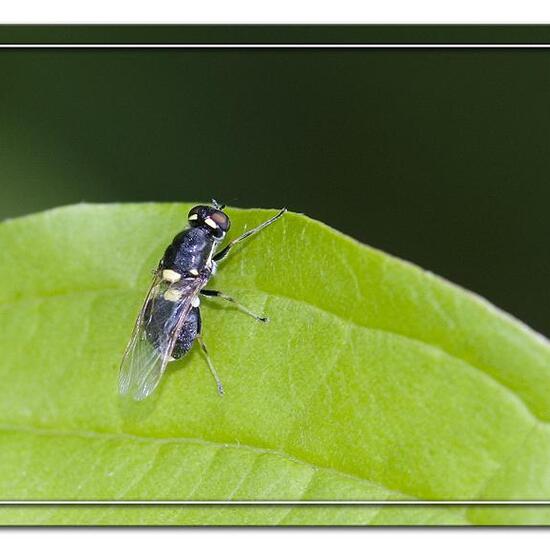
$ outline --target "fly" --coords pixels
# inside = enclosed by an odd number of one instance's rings
[[[280,218],[287,209],[282,209],[278,214],[228,243],[221,251],[215,252],[231,226],[229,216],[223,212],[224,206],[213,201],[212,206],[202,205],[193,207],[188,214],[189,227],[176,236],[166,250],[154,273],[151,285],[137,319],[120,367],[119,392],[123,395],[130,395],[137,400],[143,400],[156,389],[169,361],[180,359],[189,351],[197,339],[214,378],[220,395],[224,393],[223,387],[201,335],[200,296],[222,299],[232,303],[240,310],[261,322],[266,322],[268,318],[257,315],[229,296],[219,291],[204,288],[215,273],[218,262],[224,259],[235,245],[256,234]]]

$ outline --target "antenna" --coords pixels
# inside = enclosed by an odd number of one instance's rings
[[[219,210],[223,210],[225,206],[227,205],[218,203],[215,199],[212,199],[212,203],[215,208]]]

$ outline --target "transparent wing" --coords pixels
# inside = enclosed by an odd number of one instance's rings
[[[192,306],[193,299],[201,288],[201,280],[197,278],[182,279],[174,284],[162,280],[159,271],[155,276],[135,324],[131,338],[127,347],[121,364],[119,378],[119,392],[123,395],[130,395],[137,400],[142,400],[151,394],[157,386],[165,370],[184,322]]]

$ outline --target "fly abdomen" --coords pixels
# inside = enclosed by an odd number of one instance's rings
[[[200,333],[201,329],[201,320],[199,307],[195,308],[192,308],[187,319],[186,320],[179,335],[173,350],[172,355],[172,359],[178,359],[185,355],[192,347],[195,340]]]
[[[161,355],[164,351],[164,347],[166,340],[166,327],[172,324],[174,313],[174,302],[162,295],[146,304],[145,315],[148,320],[146,334],[148,341]],[[192,307],[189,312],[184,322],[171,354],[171,358],[178,359],[187,353],[191,348],[195,339],[200,332],[201,322],[199,308]]]

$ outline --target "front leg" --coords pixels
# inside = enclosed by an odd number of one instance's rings
[[[232,241],[223,249],[219,252],[213,256],[213,261],[217,262],[225,258],[233,246],[244,240],[249,237],[257,233],[268,226],[273,223],[278,219],[286,212],[286,208],[283,208],[280,212],[273,217],[254,228],[244,233]]]

